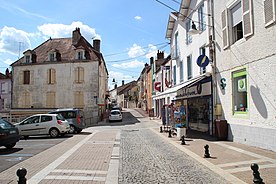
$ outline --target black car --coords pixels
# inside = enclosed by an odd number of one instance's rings
[[[10,149],[14,147],[19,140],[20,138],[19,132],[17,128],[14,125],[3,119],[0,119],[0,146],[4,146],[8,149]]]

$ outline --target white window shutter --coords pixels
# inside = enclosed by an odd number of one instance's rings
[[[275,0],[264,0],[264,12],[265,22],[265,26],[268,26],[276,21],[276,17],[275,14],[276,16],[275,8],[276,10],[275,5]]]
[[[243,30],[244,37],[247,37],[253,35],[253,19],[252,12],[253,14],[252,5],[252,0],[244,0],[242,1],[243,15],[243,24],[244,32]]]
[[[228,22],[227,9],[226,9],[222,12],[221,16],[222,24],[222,31],[223,45],[223,49],[225,49],[229,47],[229,37]]]

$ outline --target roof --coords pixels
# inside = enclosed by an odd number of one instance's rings
[[[101,53],[97,52],[85,38],[81,36],[80,40],[76,46],[72,45],[72,38],[57,38],[53,39],[51,38],[46,41],[31,51],[31,52],[36,54],[36,63],[45,63],[46,61],[50,62],[52,61],[48,61],[48,56],[49,52],[56,51],[60,52],[61,57],[61,61],[59,62],[66,62],[71,61],[75,59],[75,50],[79,48],[82,48],[89,52],[90,56],[90,60],[94,61],[98,61],[103,58]],[[24,62],[24,57],[21,57],[20,59],[11,64],[11,66],[23,64]]]
[[[168,38],[168,39],[172,37],[172,33],[174,28],[175,21],[176,21],[178,16],[178,12],[172,12],[169,17],[167,28],[166,34],[166,38]]]
[[[137,86],[137,81],[133,81],[117,88],[117,94],[120,95],[124,93],[126,91],[130,89],[135,86]]]

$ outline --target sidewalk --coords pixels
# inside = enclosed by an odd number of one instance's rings
[[[272,151],[262,149],[228,141],[218,141],[213,137],[193,131],[188,131],[185,140],[186,145],[181,145],[181,141],[175,136],[168,138],[168,133],[160,133],[160,129],[152,129],[152,131],[178,148],[201,163],[209,168],[213,171],[221,175],[229,181],[233,183],[253,183],[253,172],[251,169],[251,164],[254,163],[258,164],[259,168],[260,175],[264,183],[269,184],[275,183],[276,179],[276,153]],[[209,151],[211,158],[204,158],[205,151],[204,147],[207,143],[209,147]],[[146,117],[148,117],[147,113],[140,109],[134,109]],[[161,120],[157,118],[152,120],[161,125]]]
[[[119,152],[120,138],[120,134],[119,130],[113,130],[93,131],[89,128],[84,131],[86,133],[77,134],[61,143],[22,162],[0,173],[0,184],[16,184],[18,179],[16,172],[21,166],[27,169],[27,177],[28,184],[46,183],[57,184],[57,183],[64,184],[70,183],[79,184],[117,184],[113,181],[118,181]],[[104,136],[102,136],[104,132]]]

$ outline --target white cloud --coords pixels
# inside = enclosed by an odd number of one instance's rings
[[[141,20],[143,18],[139,16],[137,16],[133,17],[137,20]]]
[[[155,57],[157,53],[157,47],[155,45],[151,44],[148,45],[149,49],[147,55],[146,53],[146,58]]]
[[[79,21],[75,22],[73,22],[69,25],[61,24],[44,24],[40,26],[38,26],[38,30],[44,35],[49,37],[56,38],[71,37],[72,35],[72,31],[75,30],[76,27],[79,27],[82,35],[89,41],[93,39],[91,38],[95,38],[100,39],[100,35],[96,34],[96,33],[95,29],[92,28],[87,25],[86,25]]]
[[[6,26],[1,30],[0,35],[0,52],[7,52],[14,55],[18,55],[19,53],[19,48],[21,52],[30,48],[31,47],[31,43],[30,39],[33,35],[21,30],[19,30],[13,27],[8,27]]]
[[[129,68],[136,68],[143,67],[144,65],[144,63],[137,60],[135,60],[130,62],[118,64],[113,64],[112,66],[116,68],[126,69]]]
[[[132,44],[134,45],[129,49],[128,55],[131,59],[132,58],[144,55],[145,54],[145,50],[140,46],[136,44]]]

